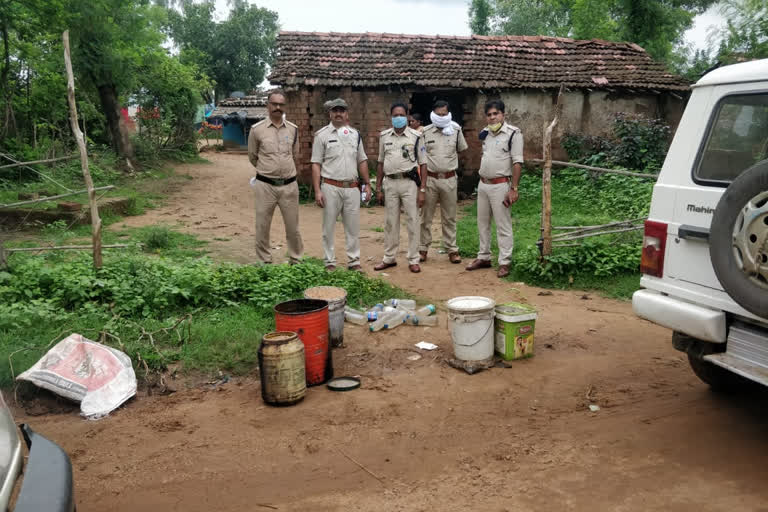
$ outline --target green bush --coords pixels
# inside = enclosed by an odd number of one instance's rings
[[[607,137],[567,133],[563,136],[561,143],[567,154],[570,161],[577,162],[585,161],[592,164],[631,169],[641,171],[654,172],[661,168],[670,143],[671,130],[664,120],[649,118],[639,114],[616,113],[614,117],[611,136]]]

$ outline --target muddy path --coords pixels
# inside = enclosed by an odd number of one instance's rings
[[[223,384],[182,389],[169,396],[140,396],[100,422],[87,422],[71,410],[43,414],[18,408],[16,417],[62,445],[72,455],[79,511],[171,511],[346,510],[391,511],[474,510],[675,511],[768,510],[762,466],[768,455],[766,393],[737,398],[714,394],[693,376],[684,357],[671,348],[670,332],[634,317],[630,304],[583,293],[555,291],[542,296],[540,289],[496,279],[492,271],[468,273],[447,261],[447,255],[434,255],[416,277],[403,264],[389,272],[389,280],[438,304],[456,295],[480,294],[504,300],[524,300],[539,308],[534,358],[470,376],[447,366],[442,360],[452,349],[443,311],[439,327],[404,327],[374,335],[352,325],[345,330],[346,347],[333,353],[337,375],[360,375],[364,387],[352,393],[332,393],[321,386],[310,389],[304,402],[288,409],[263,406],[255,374]],[[164,207],[125,221],[129,226],[168,223],[208,240],[213,258],[249,263],[252,252],[252,202],[247,183],[250,170],[245,155],[212,155],[212,164],[185,165],[178,170],[193,177],[174,191]],[[383,225],[383,210],[376,208],[361,212],[363,262],[367,272],[382,255],[382,234],[371,229]],[[320,257],[320,211],[308,204],[302,207],[301,220],[308,255]],[[276,260],[283,254],[282,222],[276,212],[272,235]],[[439,345],[438,351],[419,353],[412,345],[422,339]],[[590,413],[588,404],[599,405],[600,411]],[[344,247],[340,228],[336,247]]]

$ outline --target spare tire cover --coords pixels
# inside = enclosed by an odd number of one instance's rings
[[[763,160],[747,170],[733,181],[722,196],[714,213],[710,233],[710,255],[715,273],[724,289],[734,301],[750,312],[762,318],[768,318],[768,160]]]

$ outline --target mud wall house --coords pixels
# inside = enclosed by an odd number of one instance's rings
[[[248,137],[251,126],[267,117],[266,98],[262,96],[245,96],[237,98],[228,98],[220,102],[213,111],[206,121],[212,124],[222,124],[222,143],[226,148],[246,150]]]
[[[311,174],[310,162],[312,134],[330,121],[322,105],[328,99],[342,97],[350,104],[350,123],[360,131],[371,163],[378,157],[378,133],[389,126],[389,104],[402,99],[427,118],[435,99],[444,99],[450,102],[454,120],[463,126],[470,149],[464,154],[461,164],[464,175],[471,176],[479,167],[482,148],[477,134],[485,125],[484,104],[488,99],[501,98],[507,106],[507,120],[522,129],[525,136],[525,158],[541,158],[544,126],[551,121],[559,84],[565,84],[564,113],[558,133],[575,132],[594,135],[608,135],[615,112],[641,113],[666,119],[674,128],[678,124],[689,89],[688,81],[669,72],[636,44],[537,36],[426,36],[422,35],[280,32],[277,42],[277,56],[269,81],[286,89],[288,97],[287,118],[300,126],[301,147],[297,160],[305,181]],[[555,158],[566,158],[557,136],[552,143]]]

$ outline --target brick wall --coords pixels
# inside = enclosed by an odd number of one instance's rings
[[[313,133],[329,123],[329,117],[322,104],[329,99],[341,97],[349,104],[350,125],[360,131],[370,166],[375,166],[378,155],[379,132],[391,126],[389,110],[390,104],[401,99],[408,103],[415,90],[361,90],[348,87],[333,88],[325,87],[312,87],[287,92],[286,118],[299,126],[300,149],[296,159],[301,182],[311,183],[311,151]],[[566,160],[566,155],[560,144],[560,136],[567,131],[600,135],[610,134],[612,117],[615,112],[634,112],[663,117],[676,129],[685,103],[667,94],[618,94],[601,91],[588,92],[572,91],[565,94],[563,116],[553,139],[553,158]],[[506,120],[521,129],[525,137],[524,155],[526,159],[541,158],[543,129],[553,116],[556,92],[536,90],[503,91],[500,96],[506,105]],[[482,146],[477,134],[486,126],[484,104],[491,96],[468,91],[463,106],[463,128],[469,149],[460,156],[460,169],[465,178],[462,188],[471,191],[476,181],[476,172],[480,165]]]

